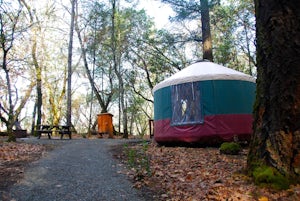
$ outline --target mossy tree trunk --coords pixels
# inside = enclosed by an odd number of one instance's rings
[[[294,0],[282,1],[276,0],[255,0],[256,16],[257,52],[257,64],[258,70],[256,103],[254,109],[254,131],[247,162],[250,174],[256,167],[264,165],[274,168],[284,176],[298,182],[300,181],[300,0]]]
[[[32,45],[31,50],[32,62],[35,68],[36,89],[36,97],[37,97],[35,105],[34,110],[32,129],[31,133],[33,134],[34,128],[35,128],[35,123],[37,124],[36,125],[40,125],[42,120],[42,104],[43,100],[42,91],[42,69],[39,62],[38,55],[38,36],[41,35],[41,25],[39,20],[35,13],[27,3],[26,1],[22,0],[21,2],[25,7],[27,10],[29,15],[30,23],[32,26],[32,37],[31,35]],[[36,113],[37,115],[36,122],[34,121],[35,119]]]

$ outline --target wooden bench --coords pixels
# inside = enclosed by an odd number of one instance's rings
[[[61,139],[63,139],[63,135],[67,134],[68,136],[69,134],[69,139],[71,139],[71,133],[72,135],[71,126],[63,125],[38,125],[36,131],[38,135],[38,138],[39,140],[41,136],[44,132],[45,133],[47,134],[49,139],[51,139],[51,136],[53,132],[58,132],[61,136],[60,140]]]
[[[48,125],[37,125],[36,130],[36,131],[38,135],[38,139],[40,139],[41,135],[44,133],[48,134],[48,138],[51,139],[51,135],[53,131],[52,130],[52,126]]]
[[[58,126],[59,130],[59,134],[61,135],[61,139],[63,139],[63,135],[65,134],[69,135],[69,139],[72,139],[71,134],[72,134],[71,127],[72,126],[61,125],[63,126]]]

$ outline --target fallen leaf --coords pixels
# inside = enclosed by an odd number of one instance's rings
[[[258,199],[260,201],[268,201],[269,199],[267,197],[263,196]]]

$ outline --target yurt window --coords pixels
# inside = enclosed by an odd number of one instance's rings
[[[177,125],[181,125],[196,124],[203,123],[203,120],[201,108],[201,103],[200,90],[199,83],[193,82],[189,83],[186,83],[182,84],[174,85],[171,87],[172,109],[172,116],[171,125],[175,126]]]

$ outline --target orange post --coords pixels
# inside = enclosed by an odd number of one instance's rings
[[[98,119],[97,117],[98,125],[98,132],[101,134],[105,134],[103,133],[109,134],[109,138],[113,138],[113,128],[112,119],[113,115],[109,113],[102,113],[97,115]]]

